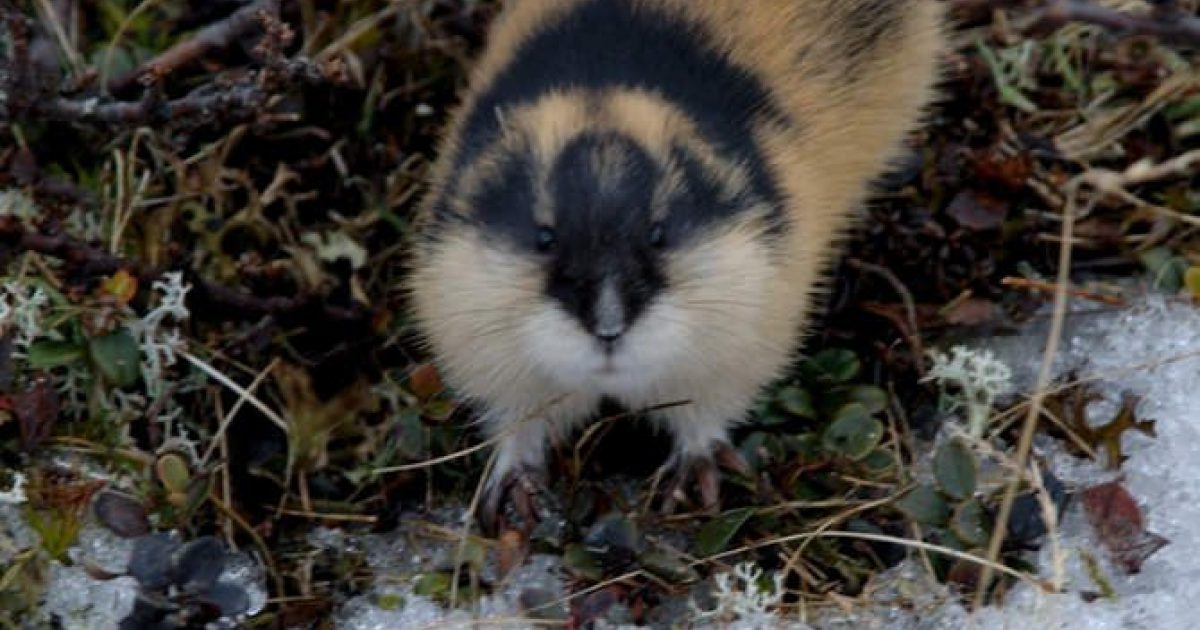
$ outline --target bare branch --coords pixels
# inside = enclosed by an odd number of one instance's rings
[[[206,26],[193,36],[169,49],[136,69],[110,81],[107,87],[110,93],[122,93],[138,83],[155,83],[159,77],[165,76],[186,65],[214,51],[225,49],[243,36],[262,28],[261,14],[278,15],[278,0],[258,0],[236,11],[223,20]]]

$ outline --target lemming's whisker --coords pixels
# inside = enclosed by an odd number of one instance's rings
[[[741,338],[741,342],[755,343],[756,345],[760,345],[764,348],[774,348],[774,346],[764,342],[759,335],[747,335],[747,328],[737,329],[720,324],[710,323],[707,322],[702,325],[698,325],[669,315],[659,315],[658,317],[667,322],[681,325],[697,333],[712,332],[727,336],[736,336]]]
[[[757,309],[761,308],[767,304],[763,301],[723,300],[713,299],[708,299],[698,300],[688,299],[683,301],[684,304],[691,306],[723,305],[743,307]]]
[[[489,314],[494,313],[515,313],[526,312],[529,310],[528,306],[522,305],[503,305],[505,306],[482,307],[478,307],[467,309],[455,309],[446,316],[451,317],[467,315]]]

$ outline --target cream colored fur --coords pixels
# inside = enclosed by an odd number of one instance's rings
[[[850,77],[833,69],[845,43],[830,39],[848,10],[868,0],[639,0],[642,5],[668,9],[707,26],[712,45],[758,77],[797,126],[761,125],[756,135],[786,196],[789,229],[775,242],[765,236],[761,212],[744,213],[669,256],[666,290],[651,303],[614,354],[607,357],[595,339],[543,292],[544,273],[532,258],[465,224],[418,249],[410,286],[417,320],[450,383],[481,407],[486,428],[501,439],[493,480],[521,466],[541,467],[549,439],[563,437],[593,414],[601,397],[609,396],[633,408],[687,401],[657,414],[675,436],[679,454],[706,456],[715,442],[726,439],[729,426],[741,419],[761,388],[787,367],[815,292],[871,181],[894,155],[931,96],[942,37],[939,4],[931,0],[909,0],[897,31],[884,38]],[[566,141],[582,131],[599,128],[618,129],[661,158],[672,140],[687,142],[731,193],[744,184],[747,173],[700,142],[690,121],[678,109],[643,91],[623,90],[604,93],[559,93],[530,105],[499,112],[506,134],[458,185],[469,190],[497,174],[491,166],[499,152],[527,148],[545,170]],[[579,0],[510,0],[474,73],[466,104],[510,61],[518,44]],[[460,119],[452,121],[432,183],[431,198],[448,186],[448,165],[459,149]],[[548,209],[536,208],[540,221],[554,220]]]

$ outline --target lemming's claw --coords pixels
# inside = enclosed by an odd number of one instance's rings
[[[718,442],[713,449],[713,456],[719,466],[727,470],[736,474],[748,477],[753,475],[753,471],[748,463],[738,450],[736,450],[729,442]]]
[[[701,511],[713,515],[721,510],[720,487],[722,476],[719,468],[723,468],[736,474],[749,476],[752,470],[741,455],[728,442],[718,442],[708,455],[691,455],[675,454],[659,469],[658,476],[672,479],[663,490],[661,509],[662,514],[670,514],[676,511],[678,504],[688,500],[687,491],[693,484],[699,496]]]
[[[494,482],[490,483],[482,498],[479,511],[479,522],[484,531],[490,534],[498,533],[502,524],[512,528],[529,531],[540,522],[547,519],[560,512],[549,489],[544,471],[525,468],[518,468],[509,472]]]

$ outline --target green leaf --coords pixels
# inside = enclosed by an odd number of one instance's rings
[[[962,440],[956,438],[944,442],[938,449],[934,456],[933,465],[934,475],[941,490],[951,497],[956,499],[963,500],[971,497],[976,487],[977,465],[975,456]]]
[[[849,403],[838,411],[832,423],[827,427],[822,436],[822,444],[829,451],[851,460],[858,460],[866,457],[879,443],[883,435],[883,425],[868,413],[865,407],[859,403]]]
[[[83,358],[85,349],[82,345],[72,342],[49,340],[40,340],[31,344],[28,350],[28,360],[31,367],[37,369],[47,369],[72,364]]]
[[[603,572],[595,557],[583,544],[569,544],[563,551],[563,564],[570,573],[577,577],[592,581],[600,581],[603,577]]]
[[[983,546],[989,541],[990,535],[987,526],[987,521],[985,513],[980,503],[973,498],[960,504],[955,508],[950,521],[950,528],[954,535],[969,546]]]
[[[876,448],[860,461],[870,477],[878,479],[887,475],[892,472],[895,468],[896,461],[893,453],[884,448]]]
[[[406,600],[403,595],[391,593],[382,593],[376,592],[373,597],[373,602],[375,606],[386,611],[394,611],[399,610],[405,606]]]
[[[886,391],[881,388],[870,385],[856,385],[849,388],[848,393],[849,402],[857,402],[863,405],[868,414],[874,415],[882,412],[887,408],[888,400],[888,395]]]
[[[677,556],[658,550],[651,550],[642,554],[639,558],[639,563],[646,571],[663,579],[672,584],[690,584],[698,581],[701,577],[689,564]]]
[[[843,383],[851,381],[860,371],[861,365],[857,357],[852,351],[846,349],[832,348],[821,351],[804,361],[800,366],[802,375],[808,380],[824,383]]]
[[[734,536],[746,522],[750,519],[754,512],[753,508],[740,508],[723,513],[709,522],[700,530],[695,539],[696,553],[701,556],[710,556],[721,552],[725,550]]]
[[[1173,293],[1178,291],[1183,287],[1188,266],[1186,259],[1175,255],[1168,247],[1157,247],[1139,253],[1139,259],[1150,275],[1156,288]]]
[[[816,414],[811,395],[808,390],[794,386],[789,386],[781,389],[777,395],[777,399],[781,407],[790,414],[797,417],[812,419],[816,419]]]
[[[782,444],[785,448],[787,453],[796,455],[807,461],[811,461],[825,457],[820,440],[820,436],[812,432],[785,435],[782,440]]]
[[[186,492],[191,480],[191,473],[189,464],[179,453],[169,452],[159,457],[155,464],[155,469],[161,483],[169,492],[180,493]]]
[[[919,485],[905,495],[895,503],[895,507],[903,513],[910,519],[921,524],[935,526],[940,526],[946,523],[950,513],[950,509],[945,500],[934,488],[926,485]]]
[[[419,576],[416,580],[413,586],[413,593],[441,601],[448,601],[453,577],[449,573],[437,572],[435,573],[427,573]]]
[[[843,385],[830,388],[821,395],[818,406],[817,411],[820,416],[831,416],[847,404],[856,402],[862,404],[871,416],[880,413],[886,409],[888,401],[887,393],[880,388],[869,385]]]
[[[135,384],[140,376],[140,351],[136,342],[126,329],[120,329],[107,335],[91,338],[88,343],[89,354],[96,369],[109,384],[119,388],[124,388]]]

